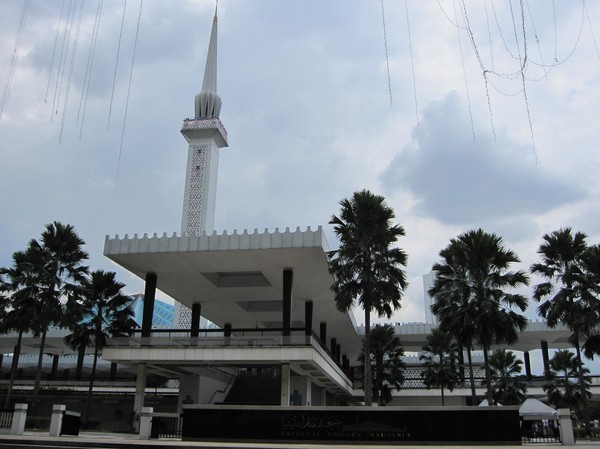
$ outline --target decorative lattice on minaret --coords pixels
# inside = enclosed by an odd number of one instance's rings
[[[201,230],[202,226],[202,209],[204,205],[204,183],[206,176],[207,169],[206,165],[208,148],[207,144],[200,146],[194,146],[191,153],[192,157],[192,161],[188,166],[188,175],[190,179],[189,187],[186,192],[187,196],[187,207],[185,221],[185,233],[188,235],[193,235]]]

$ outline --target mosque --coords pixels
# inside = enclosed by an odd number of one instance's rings
[[[106,236],[104,255],[132,273],[145,280],[141,333],[130,338],[112,339],[103,351],[103,360],[134,368],[137,375],[135,411],[139,413],[144,403],[144,388],[149,371],[179,379],[179,410],[186,404],[215,404],[225,402],[242,383],[247,386],[233,403],[248,404],[334,406],[360,403],[363,393],[353,374],[362,345],[363,328],[357,325],[352,312],[342,313],[336,309],[330,287],[334,281],[328,271],[328,247],[322,227],[302,229],[218,232],[213,228],[215,212],[219,151],[228,146],[227,132],[220,119],[221,99],[217,91],[217,16],[213,21],[201,93],[194,98],[194,118],[184,119],[181,132],[188,143],[188,151],[181,230],[180,235]],[[532,323],[514,349],[524,351],[526,374],[531,379],[530,350],[541,349],[544,366],[548,365],[548,348],[568,348],[566,329],[549,329],[541,323]],[[418,353],[435,323],[431,316],[427,323],[397,325],[396,329],[405,351]],[[152,323],[157,289],[176,299],[174,329],[153,328]],[[438,405],[439,393],[421,388],[405,389],[395,393],[393,405]],[[451,405],[467,405],[470,391],[458,388],[447,399]],[[201,326],[201,316],[218,327]],[[541,385],[528,391],[542,394]],[[417,356],[408,366],[417,369]]]

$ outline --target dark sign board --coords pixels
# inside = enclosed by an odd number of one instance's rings
[[[389,407],[252,407],[219,406],[206,407],[197,406],[183,409],[182,440],[305,441],[322,441],[339,442],[346,441],[393,442],[482,443],[521,444],[519,413],[517,407],[459,407],[437,408],[419,407],[411,408]]]

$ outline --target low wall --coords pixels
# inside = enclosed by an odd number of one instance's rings
[[[375,442],[390,443],[401,442],[420,443],[521,444],[520,427],[518,407],[286,407],[264,406],[184,406],[182,440],[249,441],[284,441],[361,442]]]

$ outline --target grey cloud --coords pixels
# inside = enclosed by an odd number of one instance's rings
[[[477,134],[474,141],[468,115],[461,107],[461,101],[457,93],[450,93],[444,99],[432,103],[424,110],[422,124],[413,130],[411,142],[399,152],[381,176],[382,183],[387,190],[407,189],[418,199],[420,212],[448,224],[479,224],[502,217],[541,213],[571,201],[581,198],[582,194],[563,180],[554,178],[533,162],[531,147],[516,143],[503,131],[497,131],[496,142],[488,131]]]

